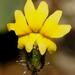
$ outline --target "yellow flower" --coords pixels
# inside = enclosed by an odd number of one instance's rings
[[[60,25],[58,24],[60,19],[62,15],[62,11],[58,10],[54,12],[51,16],[48,17],[49,12],[48,5],[45,1],[41,1],[37,9],[35,9],[34,5],[32,1],[33,0],[27,0],[27,1],[24,8],[24,15],[23,12],[20,10],[16,10],[15,12],[15,16],[16,22],[14,23],[8,23],[7,26],[9,31],[14,30],[16,34],[16,36],[17,34],[19,38],[18,41],[18,48],[22,49],[22,48],[26,47],[25,48],[27,52],[31,52],[33,48],[33,46],[38,46],[39,50],[42,56],[46,51],[47,49],[49,52],[56,51],[56,44],[49,39],[52,38],[60,38],[64,36],[65,35],[70,32],[71,28],[71,26],[69,25]]]

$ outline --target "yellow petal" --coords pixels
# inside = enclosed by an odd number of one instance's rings
[[[47,47],[47,45],[43,37],[41,36],[40,35],[37,39],[37,43],[39,48],[40,54],[43,55],[45,54]]]
[[[50,25],[54,26],[58,24],[62,15],[62,11],[60,10],[55,11],[52,15],[49,16],[45,23],[46,26],[47,24]]]
[[[8,22],[7,27],[9,31],[14,30],[17,36],[18,35],[24,35],[31,32],[31,31],[28,26],[26,22],[25,16],[23,14],[20,10],[16,10],[15,13],[15,15],[16,23],[9,23]]]
[[[27,0],[27,2],[24,9],[26,17],[27,20],[29,25],[34,32],[38,32],[38,31],[41,27],[43,23],[48,15],[48,7],[47,3],[43,1],[40,3],[38,8],[36,10],[32,1],[33,0]]]
[[[26,45],[28,41],[29,37],[28,39],[28,36],[22,36],[24,37],[20,37],[18,40],[18,48],[20,49],[24,49],[22,48],[26,47]]]
[[[40,33],[44,34],[48,31],[53,31],[58,24],[59,21],[62,14],[62,12],[61,11],[57,11],[53,13],[46,21],[40,31]]]
[[[31,24],[32,26],[34,21],[35,23],[34,19],[35,20],[34,16],[35,14],[35,8],[33,3],[32,0],[27,0],[26,4],[25,5],[24,10],[27,21],[31,28]]]
[[[27,52],[31,52],[32,48],[33,50],[33,45],[34,45],[37,37],[36,36],[34,33],[30,33],[32,34],[29,34],[28,40],[26,44],[26,50]]]
[[[68,33],[69,33],[71,29],[71,25],[61,25],[59,26],[52,32],[51,37],[56,38],[60,38],[64,36]]]
[[[50,40],[46,38],[44,39],[46,43],[44,44],[47,44],[47,49],[49,52],[50,53],[55,52],[57,48],[55,43]]]
[[[11,30],[15,31],[15,23],[8,23],[7,25],[8,31],[12,31]]]
[[[51,37],[51,35],[56,28],[60,19],[61,15],[62,15],[62,11],[57,10],[57,11],[52,14],[46,21],[40,31],[40,33],[48,37]]]
[[[69,33],[71,29],[71,25],[60,25],[56,26],[53,28],[52,29],[48,27],[45,27],[43,31],[39,32],[42,34],[50,38],[60,38],[64,36],[68,33]]]
[[[23,15],[22,11],[18,10],[16,10],[15,13],[16,25],[15,23],[16,30],[15,31],[17,35],[23,35],[31,32],[31,31],[28,26],[26,22],[25,16]]]
[[[37,10],[36,16],[36,20],[35,23],[36,21],[35,25],[36,23],[35,29],[38,30],[40,29],[43,24],[45,20],[48,15],[49,11],[48,9],[48,5],[45,1],[41,1],[41,2],[38,7]]]
[[[51,52],[56,51],[56,44],[54,43],[50,40],[42,36],[40,36],[37,38],[37,42],[39,49],[39,50],[42,56],[43,55],[44,55],[47,49],[51,54]]]
[[[72,26],[68,25],[63,26],[65,25],[61,26],[63,25],[58,25],[58,23],[60,19],[62,12],[61,11],[57,11],[47,19],[44,25],[40,31],[40,33],[50,38],[58,38],[62,37],[68,33],[70,31],[71,27]]]

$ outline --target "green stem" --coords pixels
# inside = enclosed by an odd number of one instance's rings
[[[37,72],[40,71],[41,67],[42,68],[44,64],[45,59],[44,61],[45,55],[42,56],[39,51],[40,50],[34,49],[33,49],[31,53],[27,53],[27,64],[29,69],[33,72],[34,72],[35,75],[36,75]],[[32,72],[32,74],[33,74],[33,73]]]
[[[34,49],[30,52],[32,53],[27,53],[26,50],[22,51],[20,51],[20,56],[23,61],[24,59],[26,64],[27,62],[27,65],[28,69],[32,71],[32,75],[37,75],[37,72],[40,71],[41,68],[43,68],[45,60],[45,55],[42,56],[37,48],[32,48]]]
[[[32,75],[37,75],[37,71],[33,70],[35,71],[32,71]]]

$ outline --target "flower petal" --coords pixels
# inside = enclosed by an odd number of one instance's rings
[[[26,50],[27,52],[31,52],[32,48],[33,50],[33,45],[34,45],[37,37],[36,36],[34,33],[30,33],[32,34],[29,34],[28,40],[26,44]]]
[[[51,37],[56,38],[60,38],[64,36],[68,33],[69,33],[71,29],[71,25],[61,25],[59,26],[52,32]]]
[[[56,44],[54,43],[50,40],[44,37],[40,36],[37,38],[37,42],[39,49],[39,50],[42,56],[43,55],[44,55],[47,49],[51,54],[52,51],[56,51]]]
[[[31,31],[28,26],[26,22],[25,16],[23,14],[20,10],[16,10],[15,13],[16,25],[16,34],[19,35],[23,35],[31,32]]]
[[[15,23],[8,23],[7,25],[8,31],[12,31],[11,30],[15,31]]]
[[[42,34],[50,38],[60,38],[64,36],[68,33],[70,32],[71,29],[71,25],[58,25],[58,26],[53,27],[53,28],[52,27],[50,28],[49,27],[45,27],[43,31],[40,32]],[[52,28],[52,29],[51,28]]]
[[[58,38],[62,37],[68,33],[69,33],[70,29],[71,31],[71,26],[69,25],[58,25],[58,23],[60,19],[62,12],[61,11],[57,11],[47,19],[44,25],[40,31],[40,33],[50,38]]]
[[[10,30],[14,30],[17,36],[18,35],[23,35],[31,32],[31,31],[28,26],[26,22],[25,16],[23,14],[20,10],[16,10],[15,13],[16,24],[15,22],[14,24],[12,23],[7,24],[7,25],[9,32]]]
[[[44,44],[47,44],[47,50],[50,52],[48,53],[52,53],[55,52],[57,48],[55,43],[50,40],[45,38],[46,39],[44,39],[46,43]]]
[[[27,1],[24,8],[25,15],[28,23],[30,27],[32,26],[35,21],[34,22],[35,17],[34,19],[35,13],[35,8],[33,3],[32,0],[27,0]]]
[[[18,40],[18,47],[19,49],[23,49],[25,47],[27,43],[29,38],[27,37],[29,36],[22,36],[24,37],[20,37]]]
[[[49,17],[44,24],[40,31],[40,33],[44,34],[48,31],[52,33],[52,32],[56,27],[57,26],[61,16],[62,12],[61,11],[57,11]]]
[[[40,35],[37,39],[37,43],[39,48],[40,54],[43,55],[45,54],[47,47],[47,45],[43,37],[41,36]]]
[[[58,25],[59,22],[62,15],[62,11],[60,10],[55,11],[52,15],[49,16],[45,23],[45,25],[49,25],[53,26]]]
[[[34,32],[38,32],[38,31],[41,27],[43,23],[48,15],[48,6],[46,2],[42,1],[39,5],[38,9],[36,10],[32,1],[33,0],[27,0],[27,2],[24,9],[26,17],[27,20],[29,25]]]
[[[48,15],[49,11],[48,9],[48,5],[45,1],[41,1],[41,2],[38,7],[36,17],[36,27],[34,27],[38,30],[40,29]],[[37,29],[37,28],[38,28],[39,29]]]

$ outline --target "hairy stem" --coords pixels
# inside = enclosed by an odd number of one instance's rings
[[[44,66],[45,59],[45,55],[42,56],[39,51],[40,50],[34,49],[33,49],[31,53],[27,53],[27,64],[28,68],[32,71],[32,75],[37,75],[37,72],[41,70],[40,69]]]

